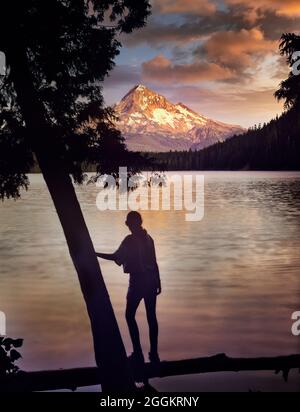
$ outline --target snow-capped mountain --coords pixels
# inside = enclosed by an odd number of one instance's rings
[[[198,114],[181,103],[173,104],[164,97],[142,85],[137,85],[126,94],[119,103],[115,105],[115,110],[118,117],[117,126],[126,139],[127,146],[130,150],[147,151],[161,151],[194,149],[201,149],[219,141],[223,141],[235,134],[239,134],[244,131],[240,126],[227,124],[212,120]]]

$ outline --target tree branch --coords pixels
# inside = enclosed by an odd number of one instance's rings
[[[174,361],[164,361],[157,365],[146,363],[143,373],[140,368],[134,368],[134,373],[136,377],[143,375],[147,378],[164,377],[215,372],[262,371],[274,370],[276,373],[283,372],[283,378],[287,381],[289,369],[300,368],[300,354],[286,356],[251,358],[232,358],[228,357],[224,354],[219,354],[211,357],[198,358]],[[101,371],[95,367],[90,367],[86,368],[77,368],[65,370],[35,371],[37,372],[20,372],[14,376],[0,377],[0,391],[21,391],[25,392],[64,389],[76,390],[77,387],[97,385],[101,384]]]

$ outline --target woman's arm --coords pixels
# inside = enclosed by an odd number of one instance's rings
[[[123,241],[117,250],[113,253],[100,253],[96,252],[96,256],[104,259],[109,260],[115,261],[115,263],[119,265],[124,264],[125,258],[126,253],[127,255],[127,248],[128,238],[130,237],[127,236]]]
[[[111,254],[105,253],[100,253],[96,252],[96,256],[107,260],[115,260],[115,253],[109,253]]]

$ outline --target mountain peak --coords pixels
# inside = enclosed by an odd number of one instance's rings
[[[130,149],[135,150],[163,150],[190,149],[188,148],[200,149],[216,142],[222,141],[236,133],[240,133],[244,130],[238,126],[227,125],[207,118],[197,113],[182,103],[174,104],[169,101],[162,95],[153,91],[142,84],[137,84],[129,91],[115,107],[119,119],[117,126],[127,139],[127,143]],[[143,143],[147,139],[147,144]]]
[[[118,113],[127,113],[131,112],[148,111],[148,112],[152,111],[156,108],[160,108],[171,109],[172,104],[163,96],[159,94],[148,88],[142,84],[138,84],[131,89],[129,91],[122,99],[117,106]]]
[[[129,91],[123,98],[122,100],[128,96],[129,95],[139,93],[147,93],[156,94],[156,93],[145,86],[146,85],[140,84],[138,84],[129,90]]]
[[[134,88],[135,91],[143,91],[147,90],[147,87],[142,84],[137,84]]]

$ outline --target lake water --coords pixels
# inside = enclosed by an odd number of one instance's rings
[[[162,281],[163,293],[158,298],[158,314],[160,329],[160,352],[162,361],[212,355],[222,352],[234,357],[274,356],[300,353],[300,338],[291,334],[291,314],[300,308],[300,172],[206,172],[205,177],[205,216],[200,222],[187,222],[184,217],[185,211],[148,211],[143,213],[144,225],[155,240]],[[23,359],[19,364],[25,370],[50,369],[94,365],[89,325],[76,274],[70,260],[60,225],[41,175],[32,175],[30,189],[17,201],[10,200],[0,204],[0,310],[6,313],[8,336],[24,338]],[[220,373],[152,380],[153,384],[160,390],[300,390],[300,375],[295,371],[287,384],[272,372]],[[100,212],[96,207],[96,197],[99,190],[94,184],[76,188],[96,250],[106,252],[114,251],[128,232],[124,224],[126,212],[112,211]],[[128,279],[120,267],[111,262],[101,261],[101,265],[127,350],[132,351],[123,313]],[[148,337],[143,306],[138,313],[144,351],[148,353]]]

